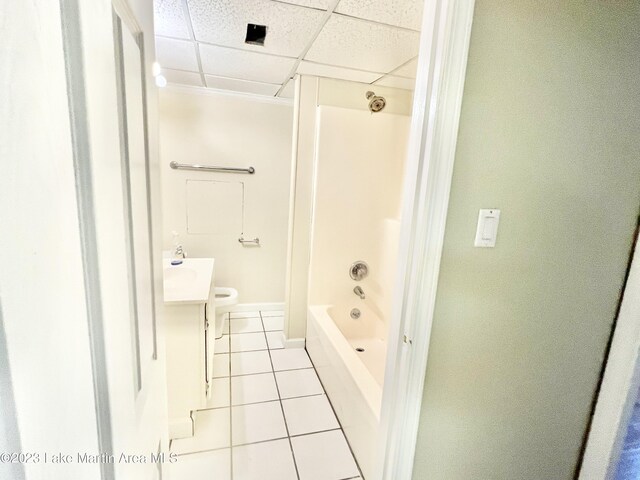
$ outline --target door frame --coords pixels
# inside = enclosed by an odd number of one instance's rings
[[[622,296],[619,313],[614,325],[610,348],[605,363],[604,372],[588,434],[578,480],[602,480],[614,478],[629,423],[640,386],[640,256],[637,238],[632,253],[632,258]]]
[[[412,474],[437,287],[461,110],[475,0],[438,0],[433,2],[425,2],[406,171],[405,176],[399,259],[394,294],[394,308],[391,319],[380,425],[379,463],[376,470],[376,480],[410,479]]]

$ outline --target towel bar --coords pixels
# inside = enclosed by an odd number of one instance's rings
[[[172,169],[198,170],[207,171],[227,173],[241,173],[254,174],[255,172],[254,167],[244,168],[219,167],[215,166],[211,166],[195,164],[181,164],[173,161],[169,164]]]

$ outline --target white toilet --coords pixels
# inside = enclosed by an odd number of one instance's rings
[[[222,338],[224,326],[224,321],[227,315],[233,306],[237,304],[238,300],[238,292],[236,289],[227,287],[215,287],[214,291],[215,295],[215,339]]]

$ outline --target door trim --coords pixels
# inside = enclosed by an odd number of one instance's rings
[[[60,0],[62,41],[65,60],[65,68],[71,137],[76,188],[85,292],[93,379],[98,447],[100,453],[113,453],[113,441],[111,425],[111,411],[109,395],[101,283],[98,273],[99,267],[96,224],[95,224],[90,136],[89,132],[84,63],[82,47],[82,32],[79,5],[78,0]],[[115,469],[113,464],[108,462],[100,462],[101,480],[111,480],[115,478]]]
[[[395,288],[394,309],[391,321],[381,416],[379,456],[380,463],[377,469],[377,480],[410,479],[412,475],[428,354],[453,169],[475,0],[438,0],[433,2],[425,2],[412,119],[407,167],[405,177],[399,263]]]
[[[640,258],[637,238],[631,263],[618,314],[602,381],[588,435],[579,475],[579,480],[602,480],[614,478],[626,434],[627,428],[640,387]]]

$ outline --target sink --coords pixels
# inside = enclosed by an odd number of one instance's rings
[[[185,285],[194,281],[197,277],[197,273],[194,269],[181,265],[176,266],[164,267],[164,279],[165,285],[171,288],[177,287],[181,284]]]
[[[214,259],[210,258],[186,258],[181,265],[171,265],[169,259],[164,259],[163,265],[164,302],[168,304],[185,303],[204,303],[208,301],[212,284],[214,268]]]

